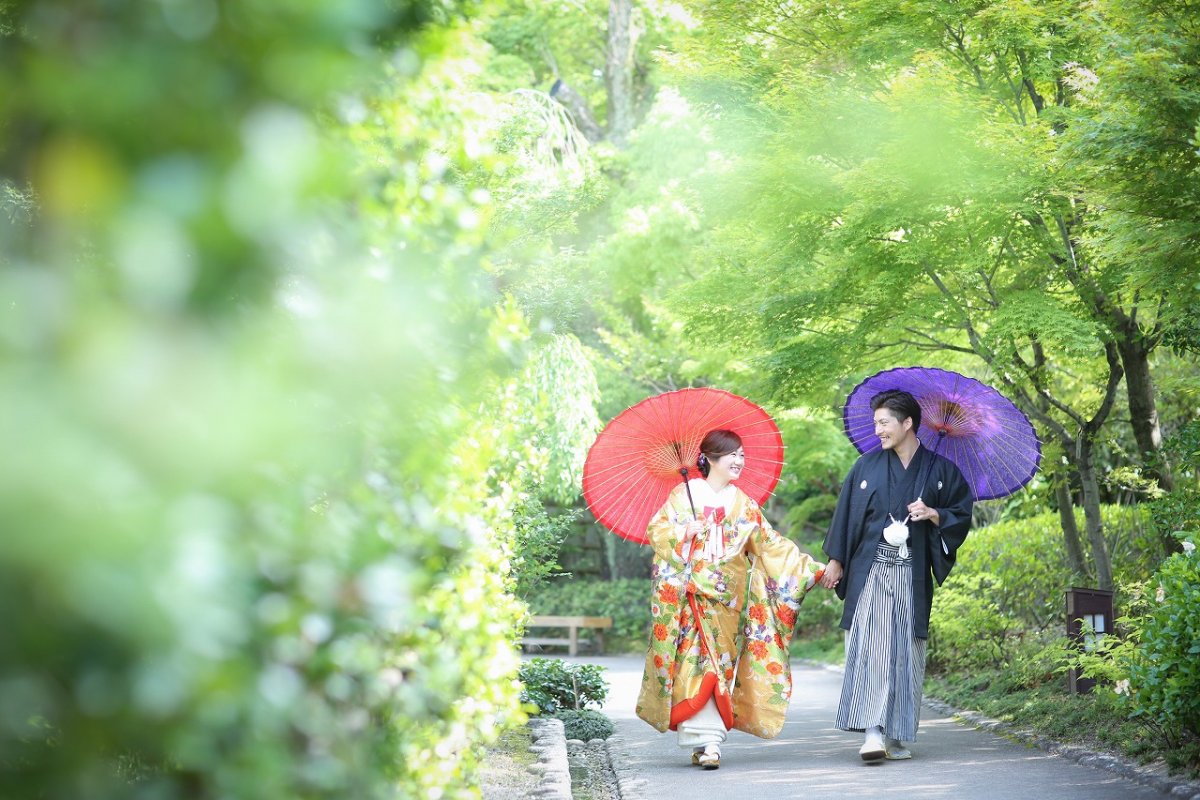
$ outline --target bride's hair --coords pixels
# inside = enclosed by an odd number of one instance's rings
[[[697,466],[703,477],[707,477],[710,471],[710,462],[736,451],[742,447],[742,440],[734,431],[722,429],[709,431],[702,441],[700,447],[700,454],[697,460]]]

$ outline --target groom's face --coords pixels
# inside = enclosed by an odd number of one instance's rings
[[[885,407],[881,407],[874,412],[875,435],[879,438],[883,449],[887,450],[895,448],[905,437],[912,426],[912,421],[911,417],[899,420],[893,411]]]

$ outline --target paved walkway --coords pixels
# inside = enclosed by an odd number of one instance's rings
[[[722,767],[714,772],[690,766],[690,753],[676,746],[674,734],[660,734],[636,717],[634,711],[643,659],[629,656],[597,656],[570,660],[604,665],[611,690],[604,709],[617,730],[608,745],[622,789],[622,800],[660,800],[665,797],[698,800],[705,798],[771,800],[790,798],[813,800],[856,797],[989,799],[1046,798],[1060,800],[1162,800],[1166,795],[1151,787],[956,722],[925,706],[912,761],[864,763],[857,754],[862,735],[839,731],[832,727],[842,675],[824,668],[803,666],[793,670],[794,692],[782,733],[775,740],[763,740],[735,731],[723,748]]]

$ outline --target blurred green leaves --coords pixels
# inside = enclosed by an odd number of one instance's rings
[[[49,1],[6,3],[0,53],[1,282],[7,307],[0,328],[0,399],[6,419],[0,501],[7,527],[0,541],[0,604],[7,612],[0,652],[0,765],[5,791],[23,796],[156,797],[320,797],[471,796],[473,748],[518,714],[512,637],[523,609],[506,591],[512,521],[497,498],[524,484],[521,473],[486,481],[487,457],[520,446],[485,394],[521,363],[526,350],[480,275],[481,227],[491,196],[471,184],[486,153],[474,145],[465,106],[440,104],[453,35],[421,26],[457,12],[451,4],[261,0],[228,6],[202,0],[70,4]]]

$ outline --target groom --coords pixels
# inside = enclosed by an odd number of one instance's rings
[[[864,761],[910,759],[912,754],[903,743],[915,739],[923,690],[929,620],[935,579],[940,586],[951,570],[971,523],[972,492],[955,464],[923,448],[916,434],[921,422],[921,408],[911,393],[890,389],[871,398],[875,430],[883,449],[860,456],[845,480],[823,548],[830,559],[820,585],[833,589],[845,601],[841,627],[847,630],[845,672],[835,727],[866,734],[859,753]]]

